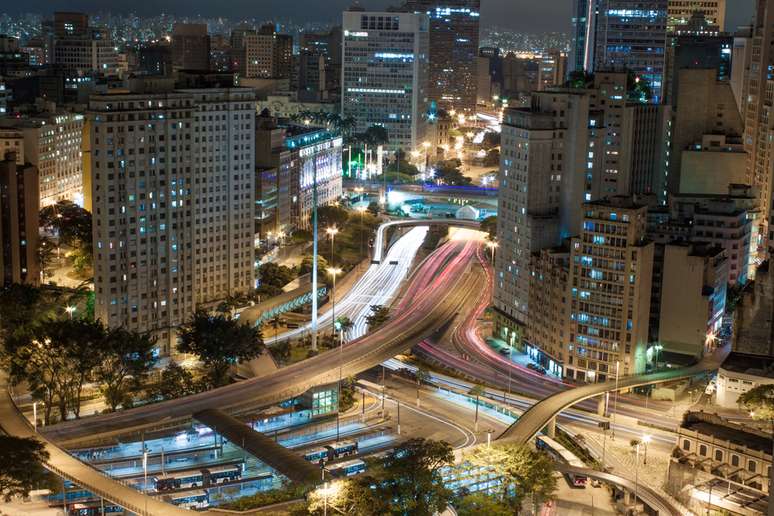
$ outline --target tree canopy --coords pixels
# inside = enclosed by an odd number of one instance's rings
[[[178,348],[179,352],[195,354],[202,361],[208,373],[208,378],[214,386],[227,384],[229,367],[241,361],[246,361],[258,357],[262,352],[264,348],[261,332],[259,328],[240,323],[236,320],[221,314],[212,315],[203,310],[197,310],[186,324],[180,328],[180,342]]]
[[[481,221],[480,226],[481,231],[486,232],[488,236],[488,239],[492,241],[496,240],[497,234],[497,216],[493,215],[485,218]]]
[[[27,497],[30,491],[39,487],[47,478],[47,473],[42,464],[49,459],[49,455],[44,446],[40,441],[34,439],[18,438],[0,435],[0,496],[5,502],[9,502],[13,497]]]
[[[106,332],[102,352],[102,361],[97,365],[94,377],[101,385],[101,390],[110,409],[115,410],[120,406],[127,408],[132,406],[132,400],[129,394],[131,384],[138,386],[155,362],[153,350],[156,344],[155,340],[147,335],[131,332],[121,328]]]
[[[751,413],[754,419],[772,421],[774,422],[774,384],[764,384],[753,388],[739,396],[738,403],[743,408]]]
[[[370,331],[374,331],[384,324],[389,319],[390,311],[389,307],[381,305],[371,305],[371,313],[366,316],[366,323]]]

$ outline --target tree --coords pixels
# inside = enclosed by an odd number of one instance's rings
[[[472,179],[462,174],[460,170],[461,162],[459,159],[452,159],[450,160],[442,161],[437,164],[435,170],[435,179],[444,184],[455,186],[472,184]]]
[[[131,399],[129,392],[133,385],[137,386],[153,366],[155,360],[153,351],[156,343],[155,339],[145,335],[119,328],[107,332],[102,351],[104,355],[102,362],[95,369],[95,380],[101,383],[101,390],[110,409],[115,411],[119,405],[126,407],[131,406]]]
[[[274,330],[274,335],[275,345],[277,340],[279,327],[282,325],[282,320],[280,316],[276,315],[268,321],[269,326],[271,326]]]
[[[326,511],[330,514],[339,514],[359,516],[379,516],[390,513],[386,500],[374,498],[371,486],[377,482],[374,478],[362,475],[355,478],[336,480],[315,490],[311,491],[307,497],[308,501],[307,510],[309,514],[323,515]]]
[[[469,390],[468,395],[475,396],[476,400],[475,413],[475,420],[474,425],[475,431],[478,431],[479,402],[481,395],[485,394],[485,389],[480,384],[476,384]]]
[[[227,384],[229,367],[241,361],[246,361],[255,358],[261,354],[264,348],[261,333],[258,328],[243,324],[234,319],[221,315],[211,315],[203,310],[197,310],[188,322],[181,327],[180,334],[180,343],[178,348],[180,352],[196,354],[204,364],[208,372],[208,377],[214,387]]]
[[[40,486],[47,478],[47,473],[42,464],[49,460],[49,454],[42,443],[36,439],[20,438],[0,435],[0,496],[5,502],[9,502],[13,497],[27,497],[30,491]]]
[[[342,413],[350,409],[355,404],[355,387],[356,381],[354,377],[348,377],[342,381],[340,392],[339,412]]]
[[[490,468],[496,475],[501,477],[503,481],[500,485],[499,497],[500,501],[508,503],[515,512],[520,507],[526,495],[530,493],[536,505],[553,497],[556,489],[556,481],[553,462],[547,454],[524,445],[502,444],[498,444],[490,446],[482,446],[475,449],[465,457],[466,461],[473,466]]]
[[[347,210],[341,207],[332,205],[318,207],[318,224],[322,232],[326,227],[337,226],[341,227],[345,225],[349,219],[350,214]]]
[[[0,290],[0,333],[4,338],[8,338],[12,335],[28,331],[41,315],[40,305],[43,299],[41,289],[25,284],[12,284]]]
[[[371,313],[366,316],[366,323],[370,331],[374,331],[384,324],[389,318],[390,308],[382,305],[371,305]]]
[[[493,215],[485,218],[481,221],[480,226],[481,231],[486,232],[490,241],[496,240],[497,232],[497,216]]]
[[[153,390],[153,396],[165,399],[174,399],[186,396],[197,392],[196,385],[192,374],[186,369],[173,362],[172,361],[162,372],[160,381]]]
[[[279,342],[275,342],[272,346],[269,347],[269,350],[275,360],[280,363],[285,364],[289,361],[291,354],[291,349],[290,344],[288,340],[284,340]]]
[[[371,201],[368,206],[367,209],[369,213],[374,216],[378,216],[380,212],[380,208],[378,203],[375,201]]]
[[[54,258],[56,245],[46,236],[40,236],[38,244],[37,254],[41,275],[41,280],[44,281],[52,275],[51,270],[51,264]]]
[[[345,316],[341,316],[336,319],[336,326],[343,336],[354,326],[354,324],[349,317]],[[344,341],[343,337],[342,338]]]
[[[416,403],[418,408],[420,405],[420,401],[419,397],[421,385],[426,382],[430,382],[431,376],[428,370],[420,366],[416,371],[415,375],[416,379]]]
[[[281,289],[283,287],[295,279],[296,275],[294,269],[289,267],[277,264],[273,262],[268,262],[261,265],[259,269],[259,277],[261,285],[270,285]]]
[[[302,260],[299,266],[299,275],[310,274],[312,270],[312,261],[313,259],[311,255],[305,255]],[[330,267],[327,261],[322,255],[318,255],[318,274],[321,278],[326,269]]]
[[[366,144],[371,146],[386,145],[389,141],[389,135],[387,129],[383,126],[371,125],[360,138]]]
[[[399,445],[393,454],[386,458],[380,472],[372,499],[382,499],[391,501],[388,514],[399,515],[410,514],[414,516],[429,516],[443,511],[454,494],[444,486],[440,470],[455,463],[451,446],[445,442],[413,438]]]
[[[475,493],[460,497],[459,500],[454,503],[458,516],[510,516],[515,513],[510,505],[498,500],[492,496],[482,492]]]
[[[768,421],[771,426],[773,436],[774,434],[774,384],[762,384],[740,395],[738,399],[738,404],[745,409],[749,411],[754,419],[759,420]],[[770,490],[774,483],[774,478],[770,478]],[[773,447],[772,453],[774,453],[774,442]]]

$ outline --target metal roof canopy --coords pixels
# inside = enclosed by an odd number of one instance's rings
[[[303,483],[313,483],[319,480],[320,474],[318,468],[295,453],[280,445],[264,434],[253,430],[246,424],[218,409],[207,409],[193,414],[193,418],[219,433],[235,445],[239,446],[275,470],[281,473],[293,481]]]

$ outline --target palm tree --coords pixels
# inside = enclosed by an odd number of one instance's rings
[[[474,429],[477,433],[478,429],[479,404],[480,396],[485,393],[484,387],[478,384],[476,384],[469,390],[468,394],[476,397],[475,418]]]
[[[417,369],[415,374],[416,378],[416,403],[418,408],[420,406],[420,402],[419,395],[421,384],[425,382],[429,382],[431,378],[430,374],[425,368],[421,367]]]
[[[337,318],[338,327],[341,334],[343,341],[344,337],[349,330],[354,326],[354,324],[349,317],[344,316]]]
[[[276,343],[278,336],[278,329],[281,325],[282,320],[278,314],[271,319],[269,321],[270,326],[274,329],[275,337],[274,342]]]

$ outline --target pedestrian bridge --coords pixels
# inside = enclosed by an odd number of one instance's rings
[[[257,326],[272,319],[277,316],[297,309],[312,302],[312,294],[310,286],[304,286],[274,297],[266,301],[247,308],[240,313],[239,320],[254,326]],[[318,300],[324,298],[327,294],[327,287],[323,286],[318,289]]]

